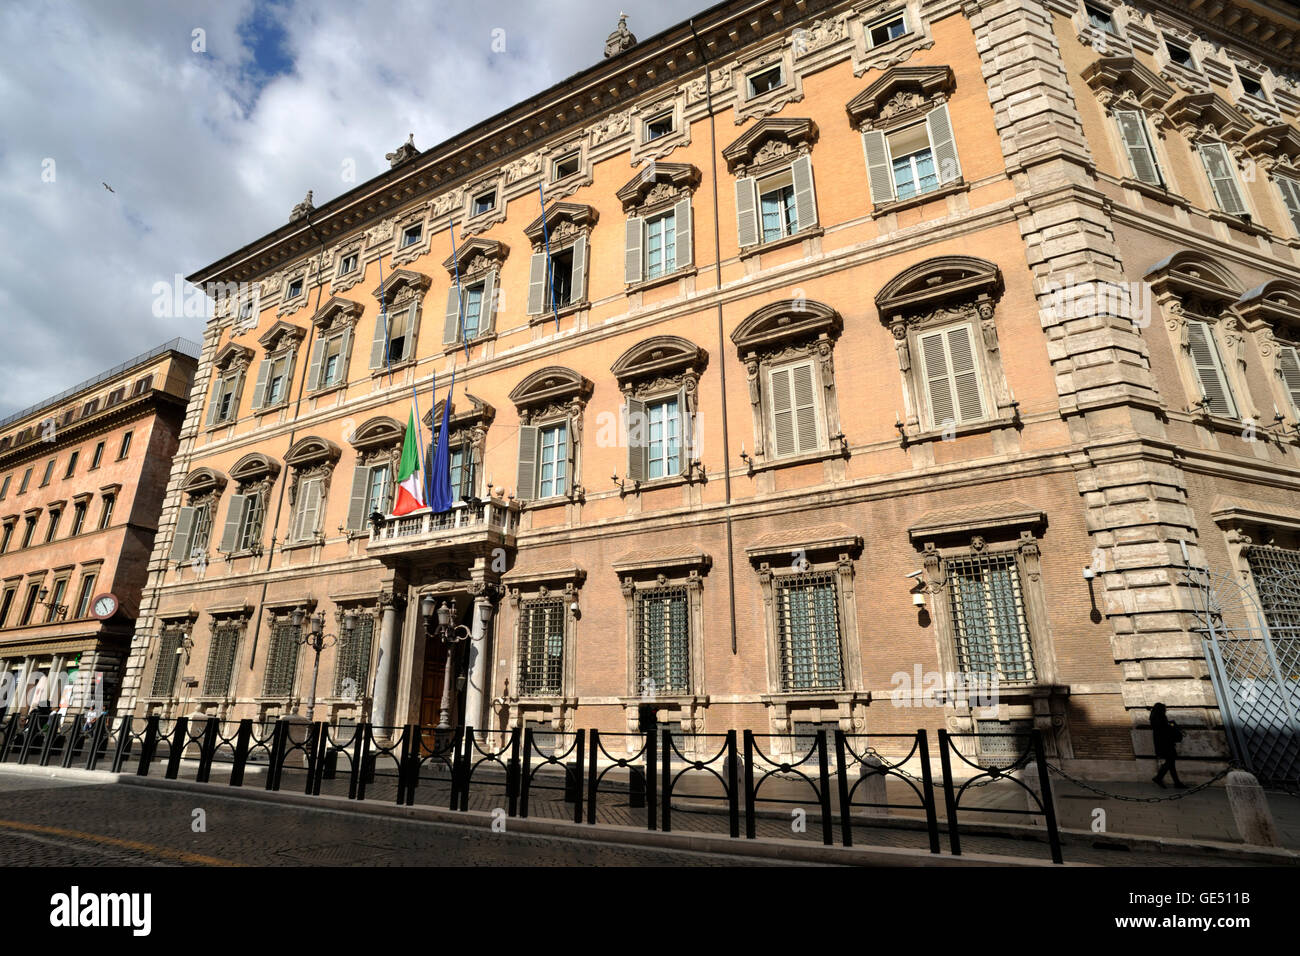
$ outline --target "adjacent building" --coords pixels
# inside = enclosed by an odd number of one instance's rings
[[[432,149],[399,146],[386,173],[316,208],[308,195],[285,225],[196,272],[190,281],[234,290],[208,325],[123,689],[122,713],[266,718],[305,713],[317,660],[303,643],[314,616],[323,635],[316,719],[635,732],[657,725],[690,734],[741,728],[800,737],[820,728],[884,735],[924,728],[993,734],[1039,728],[1066,767],[1151,758],[1146,709],[1163,700],[1187,731],[1184,753],[1217,763],[1229,754],[1187,562],[1246,579],[1264,563],[1300,569],[1300,357],[1300,140],[1295,11],[1273,0],[1122,4],[1068,0],[734,0],[640,43],[620,22],[600,63]],[[421,445],[432,442],[454,371],[448,420],[455,509],[392,518],[394,478],[413,400]],[[467,642],[441,640],[442,607]],[[996,680],[996,697],[961,686]]]
[[[114,707],[131,641],[168,478],[199,353],[198,344],[178,338],[131,359],[34,406],[0,420],[0,675],[7,679],[7,709],[24,711],[45,701],[69,714]]]

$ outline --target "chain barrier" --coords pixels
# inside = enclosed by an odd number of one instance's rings
[[[1111,793],[1081,780],[1067,773],[1060,768],[1048,762],[1049,770],[1079,787],[1094,794],[1119,801],[1137,803],[1159,803],[1180,800],[1206,789],[1225,777],[1233,770],[1240,768],[1232,764],[1207,781],[1167,795],[1147,797],[1140,797]]]

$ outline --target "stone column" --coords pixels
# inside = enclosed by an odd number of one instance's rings
[[[384,725],[391,723],[391,708],[395,695],[396,661],[399,630],[398,613],[394,593],[387,592],[381,597],[382,613],[379,652],[370,719],[373,724]]]
[[[465,723],[477,729],[484,727],[488,714],[487,703],[491,697],[487,685],[490,654],[490,631],[488,625],[492,619],[493,609],[492,600],[484,585],[474,596],[471,635],[468,649]]]

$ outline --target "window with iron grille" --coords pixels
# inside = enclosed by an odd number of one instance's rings
[[[285,697],[292,693],[296,671],[296,664],[299,646],[298,641],[301,629],[287,622],[273,623],[265,673],[263,697]]]
[[[169,697],[173,694],[181,655],[181,642],[185,634],[181,628],[164,628],[161,635],[158,659],[156,663],[152,688],[152,697]]]
[[[1003,757],[1015,760],[1028,751],[1031,744],[1032,720],[1013,720],[1006,722],[995,720],[975,720],[975,729],[978,736],[978,749],[981,757]]]
[[[523,603],[521,607],[519,646],[519,695],[524,696],[547,696],[558,695],[562,692],[563,652],[565,624],[564,617],[564,601],[557,599],[543,599]]]
[[[688,593],[685,586],[667,586],[637,591],[636,597],[637,627],[637,690],[644,695],[690,693],[689,673],[690,639]]]
[[[1035,674],[1031,643],[1016,556],[1010,553],[993,554],[972,552],[967,556],[950,558],[946,560],[958,668],[962,673],[995,675],[999,681],[1020,682],[1033,681]]]
[[[334,685],[334,696],[360,698],[366,685],[369,667],[374,626],[374,615],[358,613],[354,626],[343,630],[339,646]]]
[[[786,691],[843,689],[838,598],[833,571],[820,571],[783,576],[774,581],[777,604],[777,618],[781,673],[781,689]]]
[[[1279,636],[1293,637],[1300,636],[1300,550],[1271,546],[1249,546],[1242,551],[1249,566],[1265,619],[1275,638]]]
[[[225,622],[217,625],[214,629],[206,665],[202,694],[206,697],[222,697],[228,695],[233,669],[235,653],[242,625],[234,622]]]

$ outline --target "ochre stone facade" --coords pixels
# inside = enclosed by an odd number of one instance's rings
[[[639,731],[651,720],[693,731],[807,732],[809,725],[863,732],[1043,730],[1056,760],[1125,762],[1151,756],[1145,708],[1164,699],[1187,728],[1190,754],[1221,762],[1227,748],[1182,575],[1183,555],[1241,571],[1240,537],[1297,528],[1295,438],[1243,441],[1243,417],[1300,416],[1275,359],[1300,313],[1297,227],[1277,179],[1298,176],[1297,87],[1270,52],[1297,22],[1259,3],[1248,34],[1181,19],[1170,3],[1143,9],[1065,1],[732,3],[683,26],[619,53],[483,126],[428,151],[396,150],[391,171],[318,208],[301,203],[288,225],[190,277],[196,283],[240,283],[209,325],[171,481],[127,678],[122,712],[272,718],[305,712],[313,654],[294,642],[293,610],[326,615],[316,719],[405,723]],[[454,370],[450,439],[474,469],[451,516],[371,517],[373,488],[389,495],[414,389],[428,445]],[[1214,92],[1241,121],[1230,146],[1253,216],[1226,215],[1184,136],[1202,137],[1207,98],[1177,100],[1180,85]],[[1186,298],[1212,319],[1238,405],[1230,416],[1206,413],[1180,318]],[[1165,185],[1136,181],[1113,113],[1131,103],[1150,114]],[[1152,290],[1149,321],[1061,296],[1093,283]],[[452,659],[421,613],[429,596],[472,634]],[[995,704],[937,685],[970,672],[999,675]],[[1193,67],[1169,66],[1167,46],[1194,28]],[[675,457],[655,428],[679,429]],[[1261,79],[1261,96],[1244,91],[1240,74]]]

